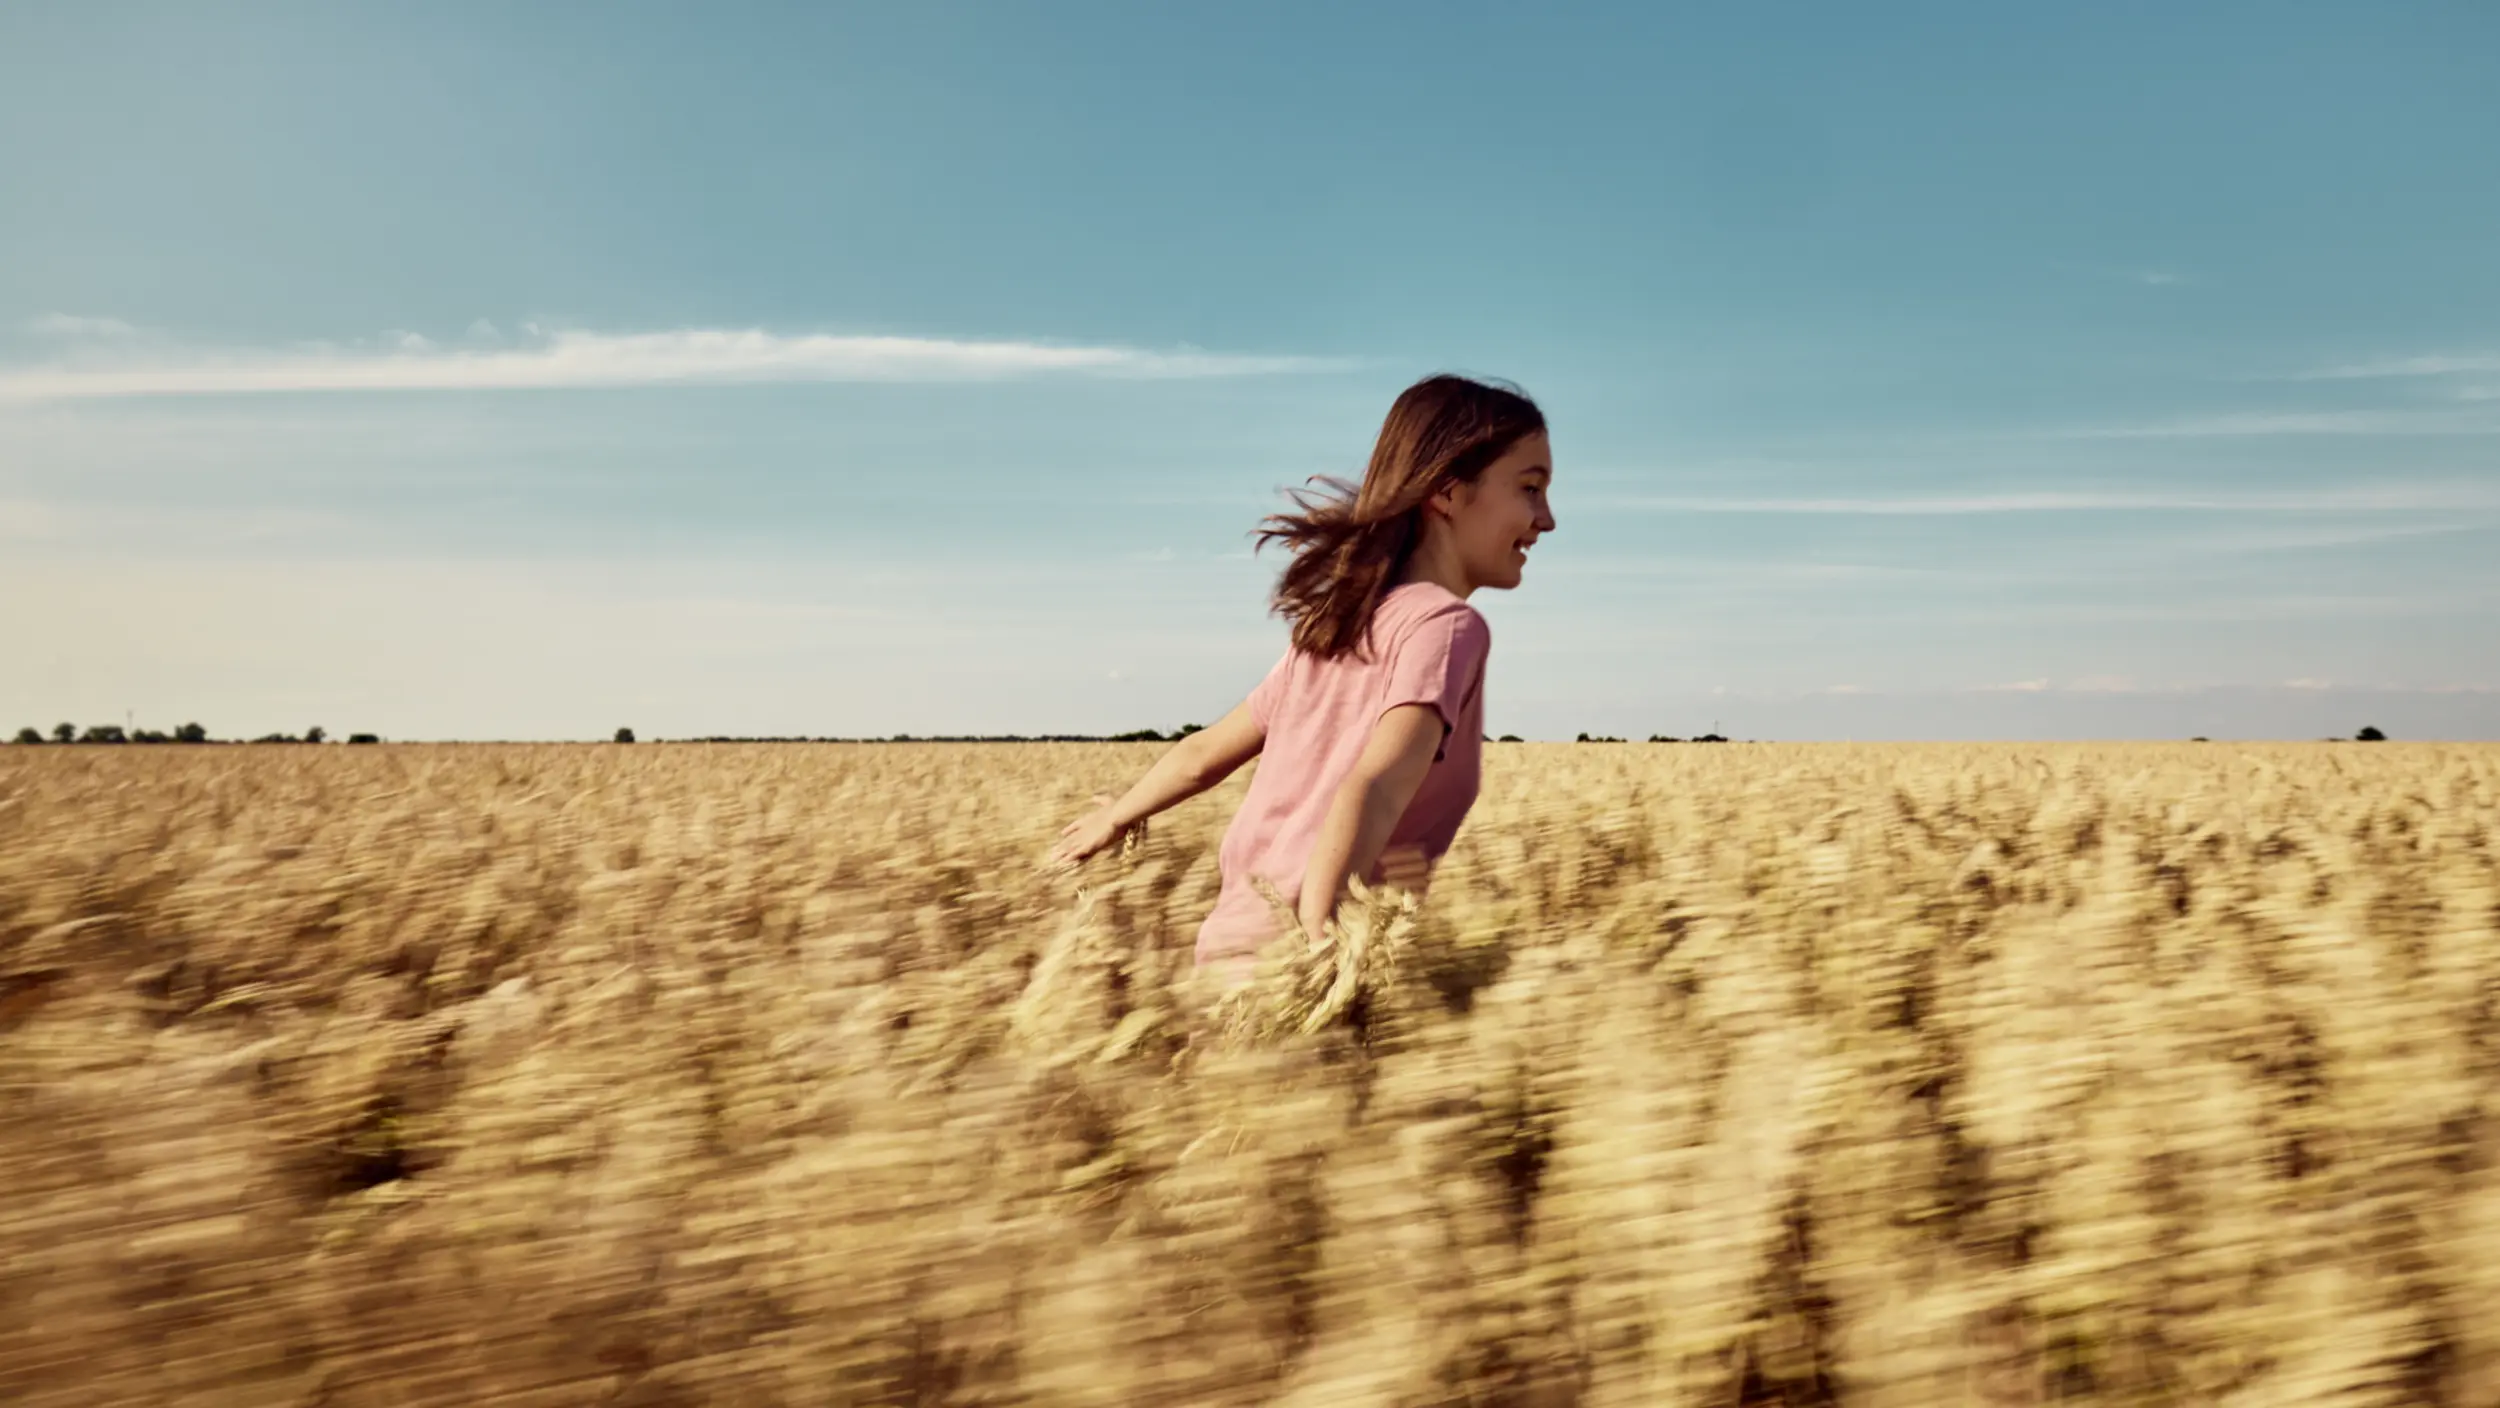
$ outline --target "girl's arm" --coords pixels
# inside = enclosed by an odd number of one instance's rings
[[[1262,751],[1265,739],[1263,728],[1245,700],[1213,725],[1178,741],[1121,797],[1066,828],[1050,862],[1062,866],[1075,865],[1105,847],[1130,828],[1184,800],[1217,786]]]
[[[1389,837],[1423,782],[1448,730],[1439,712],[1429,705],[1407,704],[1391,709],[1378,721],[1352,773],[1340,787],[1315,843],[1297,905],[1304,933],[1316,937],[1322,933],[1349,875],[1368,875],[1380,859]]]
[[[1122,831],[1223,782],[1263,750],[1265,732],[1245,700],[1213,725],[1176,742],[1131,789],[1110,806],[1105,818]]]

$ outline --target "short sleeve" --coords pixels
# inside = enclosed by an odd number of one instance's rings
[[[1393,644],[1387,688],[1378,713],[1409,704],[1428,704],[1442,716],[1445,740],[1479,685],[1490,645],[1489,629],[1479,613],[1455,604],[1450,610],[1436,612],[1415,623]]]
[[[1272,730],[1274,715],[1283,698],[1294,653],[1289,648],[1247,698],[1253,716],[1264,731]]]

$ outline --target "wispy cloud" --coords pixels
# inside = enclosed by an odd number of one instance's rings
[[[2358,546],[2398,541],[2492,533],[2499,525],[2489,518],[2456,517],[2461,510],[2452,507],[2432,521],[2362,523],[2310,520],[2307,524],[2234,526],[2212,532],[2202,532],[2161,545],[2165,552],[2191,551],[2196,554],[2257,554]]]
[[[2338,411],[2224,413],[2162,421],[2064,428],[2045,432],[2053,439],[2151,439],[2333,435],[2397,436],[2408,435],[2500,435],[2500,422],[2487,415],[2451,410],[2342,410]]]
[[[1758,554],[1715,556],[1678,554],[1673,556],[1623,557],[1566,555],[1536,569],[1540,580],[1635,579],[1667,578],[1719,584],[1747,582],[1815,584],[1885,580],[1921,580],[1961,576],[1964,568],[1943,566],[1768,560]]]
[[[641,333],[540,332],[523,345],[444,347],[414,333],[394,331],[371,343],[282,349],[151,345],[137,352],[92,345],[47,361],[0,368],[0,399],[26,400],[325,392],[526,390],[738,383],[978,381],[1056,375],[1134,378],[1225,377],[1336,370],[1345,364],[1331,359],[1029,342],[695,328]],[[63,325],[60,334],[110,342],[94,329]]]
[[[2173,491],[2134,489],[1882,497],[1816,497],[1630,496],[1606,498],[1596,506],[1609,509],[1731,514],[1934,516],[2133,511],[2289,512],[2428,512],[2500,510],[2500,485],[2456,484],[2376,485],[2269,492]]]
[[[2296,622],[2314,624],[2330,621],[2379,620],[2404,617],[2475,621],[2500,608],[2500,588],[2466,584],[2443,589],[2408,593],[2344,593],[2273,594],[2251,591],[2227,595],[2201,595],[2172,602],[2076,599],[2002,605],[1989,602],[1931,612],[1928,619],[1970,629],[1999,625],[2038,630],[2067,624]]]
[[[23,326],[27,331],[46,338],[65,339],[91,339],[126,338],[136,335],[137,329],[132,325],[116,318],[85,316],[55,312],[40,315],[26,320]]]
[[[2141,682],[2128,677],[2085,677],[2063,682],[2039,679],[1953,688],[1923,687],[1864,689],[1853,686],[1831,686],[1790,692],[1787,697],[1844,696],[1906,698],[1927,698],[1942,695],[2065,695],[2204,696],[2240,694],[2347,695],[2500,695],[2500,684],[2472,683],[2349,682],[2315,678],[2295,678],[2273,683],[2160,681]],[[1780,691],[1747,692],[1746,698],[1779,697]]]
[[[2101,279],[2106,279],[2152,287],[2185,285],[2194,281],[2186,274],[2174,269],[2158,267],[2137,267],[2081,263],[2059,260],[2051,262],[2051,266],[2065,272]]]
[[[2042,678],[2009,683],[1977,686],[1962,692],[1989,694],[1993,693],[2086,695],[2167,695],[2205,693],[2217,688],[2270,688],[2265,686],[2203,684],[2175,681],[2147,681],[2124,675],[2089,675],[2058,681]],[[2333,686],[2311,681],[2291,681],[2271,688],[2292,689],[2329,688]]]
[[[365,525],[348,513],[326,509],[279,505],[67,503],[28,499],[0,499],[0,539],[28,547],[52,547],[79,553],[154,548],[173,543],[200,550],[285,540],[332,545]]]
[[[2304,381],[2433,377],[2460,374],[2500,373],[2500,353],[2462,353],[2374,359],[2295,373],[2279,379]]]

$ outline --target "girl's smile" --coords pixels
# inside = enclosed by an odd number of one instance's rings
[[[1410,577],[1435,581],[1463,599],[1482,587],[1506,591],[1520,585],[1529,553],[1542,536],[1556,527],[1547,499],[1553,471],[1549,437],[1541,431],[1524,435],[1471,482],[1446,485],[1427,502],[1426,538],[1409,566]]]

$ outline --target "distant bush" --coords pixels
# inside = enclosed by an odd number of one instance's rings
[[[272,733],[260,737],[251,741],[256,743],[267,744],[294,744],[304,741],[293,735],[278,733]]]
[[[77,739],[82,743],[109,744],[122,744],[129,741],[122,726],[89,726]]]
[[[30,726],[23,727],[18,731],[15,741],[20,745],[29,744],[40,745],[45,741],[43,735],[37,730]]]
[[[637,740],[634,731],[628,727],[619,727],[614,734],[613,741],[620,744],[631,744]]]
[[[195,722],[182,724],[174,733],[174,740],[181,743],[194,744],[209,742],[208,734],[203,726]]]
[[[350,745],[377,744],[381,741],[377,735],[370,733],[352,733],[347,740]]]
[[[1713,732],[1695,737],[1690,741],[1698,743],[1723,743],[1729,741],[1726,737]]]
[[[325,741],[326,735],[325,730],[318,725],[307,730],[303,741],[313,744],[319,744]]]
[[[1150,728],[1111,736],[1107,741],[1124,743],[1135,742],[1161,742],[1168,741],[1162,733]]]
[[[56,742],[66,744],[75,740],[78,730],[74,724],[66,723],[61,723],[54,726],[53,737]]]
[[[1196,724],[1183,724],[1173,738],[1184,738],[1203,730],[1203,726]]]
[[[1659,735],[1653,735],[1649,737],[1648,742],[1653,744],[1664,743],[1678,743],[1684,741],[1678,737]]]
[[[149,729],[141,729],[132,735],[131,742],[143,744],[159,744],[170,743],[174,741],[171,736],[160,731]]]
[[[2190,741],[2199,743],[2210,742],[2209,738],[2205,736],[2193,736]]]
[[[2356,741],[2374,742],[2386,740],[2386,735],[2380,730],[2374,726],[2365,726],[2355,735]]]
[[[1497,741],[1504,743],[1519,743],[1523,741],[1520,736],[1513,734],[1503,734]]]
[[[1578,735],[1576,741],[1582,743],[1619,743],[1624,741],[1623,738],[1598,735],[1594,735],[1584,732]]]

